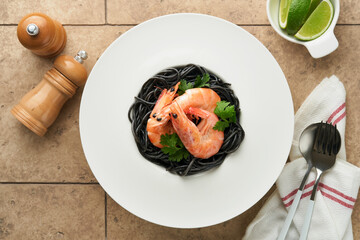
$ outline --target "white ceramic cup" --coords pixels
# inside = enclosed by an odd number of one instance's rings
[[[339,0],[330,0],[333,4],[334,8],[334,15],[331,24],[324,34],[317,38],[313,40],[309,41],[301,41],[292,36],[288,35],[285,31],[281,29],[279,25],[279,21],[278,17],[279,11],[280,0],[267,0],[267,15],[271,25],[276,32],[282,37],[294,43],[300,44],[306,47],[313,58],[320,58],[325,56],[331,53],[336,50],[339,44],[334,34],[334,29],[338,19],[340,10],[340,4]]]

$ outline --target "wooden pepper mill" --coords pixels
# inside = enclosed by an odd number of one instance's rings
[[[19,23],[17,29],[17,35],[20,42],[24,47],[30,49],[34,53],[40,56],[47,57],[53,57],[59,54],[64,48],[66,44],[66,33],[64,27],[57,21],[52,19],[46,15],[41,13],[32,13],[23,17]]]
[[[57,57],[54,63],[54,68],[50,69],[44,76],[41,82],[21,99],[20,103],[15,106],[10,112],[22,123],[28,128],[38,135],[43,136],[46,132],[48,128],[56,119],[64,103],[76,93],[77,88],[83,86],[87,79],[87,72],[85,68],[82,64],[83,60],[87,59],[87,53],[84,51],[79,51],[75,57],[64,55]]]

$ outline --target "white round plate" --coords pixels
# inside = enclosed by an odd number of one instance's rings
[[[293,107],[291,95],[287,82],[281,69],[272,55],[257,39],[240,27],[219,18],[198,14],[175,14],[156,18],[143,23],[131,29],[114,41],[106,50],[97,62],[90,74],[83,93],[80,110],[80,129],[81,139],[86,158],[97,180],[113,200],[135,215],[154,223],[166,226],[181,228],[190,228],[210,226],[230,219],[242,213],[256,203],[273,186],[285,163],[291,146],[293,130]],[[198,64],[213,72],[227,82],[231,83],[239,99],[242,112],[240,121],[246,133],[243,143],[235,153],[228,155],[223,164],[214,170],[198,175],[187,177],[180,177],[144,159],[139,153],[133,138],[127,114],[130,107],[144,82],[152,76],[164,69],[190,63]]]

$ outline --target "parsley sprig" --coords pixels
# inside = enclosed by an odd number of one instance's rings
[[[224,101],[219,101],[221,102],[217,102],[217,105],[214,111],[214,112],[220,119],[215,125],[213,128],[214,130],[223,131],[225,130],[225,128],[229,127],[230,123],[232,123],[236,122],[236,112],[234,106],[235,105],[230,105],[230,102]]]
[[[182,81],[181,79],[178,89],[178,94],[180,95],[184,94],[186,90],[193,88],[193,83],[189,82],[188,84],[187,81],[183,79]]]
[[[161,148],[162,152],[169,155],[169,160],[179,162],[183,159],[187,159],[190,155],[189,153],[181,141],[179,137],[175,132],[174,134],[170,134],[161,135],[160,143],[165,147]]]
[[[210,86],[208,83],[210,79],[210,77],[208,73],[207,73],[202,76],[198,75],[197,76],[194,83],[190,82],[185,81],[187,80],[182,79],[180,82],[178,90],[178,94],[181,95],[187,90],[193,88],[210,87]]]

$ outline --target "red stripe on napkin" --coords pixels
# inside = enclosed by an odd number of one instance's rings
[[[329,199],[334,201],[348,208],[353,209],[354,206],[343,201],[331,195],[320,190],[323,196],[329,198]],[[302,194],[301,199],[302,199],[311,195],[312,191],[308,191],[308,192]],[[284,205],[286,208],[291,206],[294,200],[293,198],[292,200],[285,204]],[[319,189],[316,190],[319,191]]]
[[[337,190],[326,185],[320,182],[319,185],[319,187],[321,187],[328,190],[329,191],[334,193],[344,198],[345,199],[346,199],[355,203],[356,201],[356,199],[346,195]]]
[[[346,116],[346,112],[342,113],[333,123],[333,125],[335,125],[339,122]]]
[[[322,191],[321,190],[322,195],[342,205],[348,208],[353,209],[353,205],[346,203],[335,197]]]
[[[286,196],[280,199],[284,202],[285,201],[294,195],[295,195],[298,190],[299,189],[296,189],[291,192]]]
[[[311,190],[307,192],[302,194],[302,195],[300,199],[302,199],[306,197],[311,195],[312,191],[313,190]],[[291,206],[294,200],[293,198],[291,201],[290,201],[286,204],[283,205],[286,207],[287,207]],[[316,190],[319,191],[319,189]]]
[[[355,203],[356,199],[352,197],[348,196],[341,192],[322,183],[319,183],[319,188],[323,188],[348,200]],[[353,209],[354,206],[341,200],[336,197],[325,192],[320,190],[323,196],[328,198],[348,208]],[[293,190],[293,191],[283,198],[281,198],[283,202],[286,208],[291,206],[294,200],[294,199],[291,200],[287,203],[284,202],[285,201],[291,197],[296,193],[298,189]],[[313,190],[311,190],[307,192],[302,194],[301,199],[311,195],[312,191]],[[311,182],[305,186],[304,190],[314,185],[315,181]],[[319,191],[319,189],[316,190]]]
[[[295,195],[298,190],[299,189],[296,189],[294,190],[284,197],[280,199],[284,202],[285,201],[294,195]],[[305,185],[304,190],[314,185],[315,181],[315,180]]]
[[[327,122],[330,123],[337,113],[338,113],[345,107],[345,103],[344,103],[338,107],[331,115],[328,119]]]

